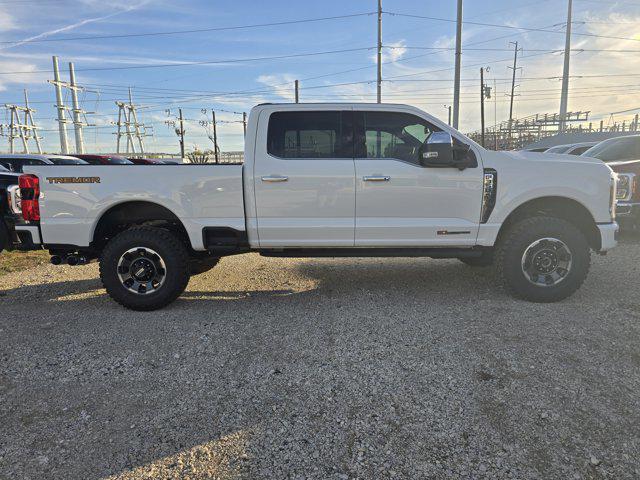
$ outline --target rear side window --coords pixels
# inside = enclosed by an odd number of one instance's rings
[[[276,112],[271,114],[268,127],[267,150],[269,154],[281,158],[353,158],[353,142],[352,113],[337,111],[299,111],[297,112]]]

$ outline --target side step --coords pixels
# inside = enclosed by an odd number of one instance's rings
[[[266,257],[309,258],[363,257],[418,257],[441,258],[480,257],[485,249],[480,247],[464,248],[448,248],[445,247],[441,248],[298,248],[276,249],[264,249],[259,251],[260,255]]]

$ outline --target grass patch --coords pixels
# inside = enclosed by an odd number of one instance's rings
[[[49,262],[50,256],[47,251],[28,251],[24,252],[18,251],[3,251],[0,255],[0,276],[13,272],[24,270],[40,265],[45,264]]]

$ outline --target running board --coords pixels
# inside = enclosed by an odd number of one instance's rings
[[[311,258],[354,257],[419,257],[442,258],[467,258],[480,257],[485,249],[481,247],[464,248],[359,248],[298,248],[276,249],[265,249],[259,250],[260,255],[266,257]]]

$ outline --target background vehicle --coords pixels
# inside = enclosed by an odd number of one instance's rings
[[[128,158],[128,160],[137,165],[177,165],[179,163],[161,159],[141,158]]]
[[[548,153],[565,154],[576,155],[580,155],[599,142],[585,142],[583,143],[571,144],[554,146],[545,151]]]
[[[131,166],[125,175],[115,168],[74,166],[58,167],[54,178],[43,167],[31,167],[20,179],[23,217],[30,223],[19,229],[50,250],[54,262],[82,263],[100,257],[100,277],[111,298],[129,308],[149,311],[169,304],[183,292],[191,276],[213,267],[221,256],[256,251],[268,257],[415,256],[459,259],[475,267],[494,263],[506,288],[520,298],[542,302],[558,301],[577,291],[588,273],[591,249],[601,253],[615,247],[618,227],[614,220],[615,176],[609,167],[592,158],[489,151],[423,111],[404,105],[356,104],[259,105],[251,111],[247,129],[244,165],[219,165],[157,166],[152,177],[144,166]]]
[[[24,166],[31,165],[53,165],[53,162],[44,155],[16,154],[0,154],[0,164],[10,171],[15,172],[22,172]]]
[[[49,155],[46,157],[56,165],[88,165],[88,162],[85,161],[73,156],[57,155]]]
[[[640,229],[640,134],[621,137],[612,138],[599,143],[585,152],[582,156],[596,158],[603,161],[618,174],[617,203],[617,215],[622,228]]]
[[[74,157],[81,159],[91,165],[132,165],[133,163],[128,159],[122,156],[110,155],[84,154],[74,154]]]
[[[11,173],[5,167],[0,167],[0,252],[6,249],[10,249],[17,240],[15,234],[14,227],[16,220],[21,221],[19,206],[15,206],[15,200],[12,200],[12,196],[17,190],[20,173]]]

